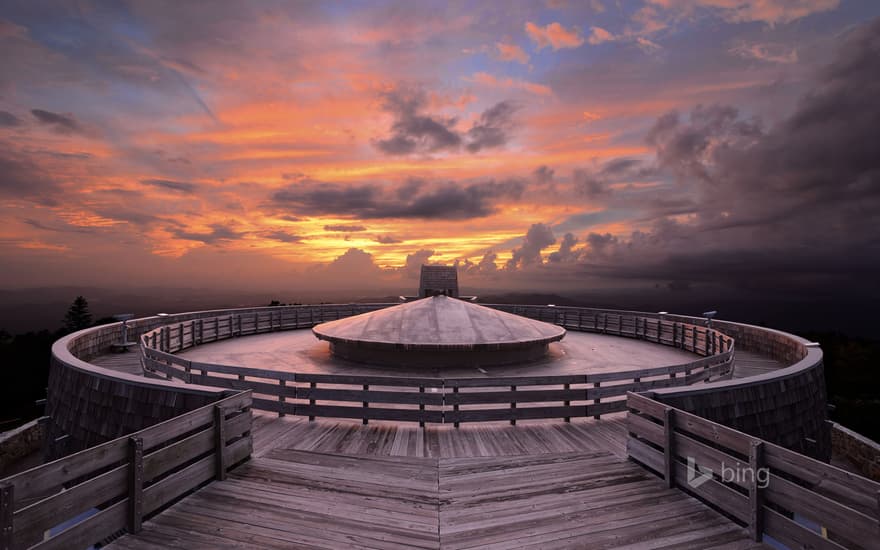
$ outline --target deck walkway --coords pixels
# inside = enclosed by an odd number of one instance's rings
[[[116,550],[170,548],[462,548],[764,548],[748,540],[746,531],[681,491],[667,489],[660,479],[625,458],[625,414],[616,414],[594,420],[524,422],[515,427],[499,423],[421,428],[382,422],[364,426],[357,422],[275,417],[256,412],[253,459],[231,472],[228,480],[210,484],[145,523],[141,534],[124,536],[108,547]]]

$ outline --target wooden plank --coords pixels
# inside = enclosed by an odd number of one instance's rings
[[[196,384],[240,390],[250,390],[254,393],[276,396],[281,396],[295,398],[297,389],[295,386],[282,386],[276,383],[263,382],[251,380],[244,380],[197,374],[191,374],[191,383]]]
[[[274,400],[258,398],[253,398],[253,408],[259,410],[278,413],[291,414],[295,414],[296,404],[289,402],[279,402]]]
[[[116,498],[126,494],[129,466],[125,464],[96,477],[26,507],[16,512],[14,518],[16,544],[27,547],[42,539],[44,531],[64,521]]]
[[[582,384],[586,383],[586,375],[551,375],[547,376],[502,377],[472,378],[447,378],[443,380],[447,387],[457,387],[461,388],[474,387],[508,387],[512,385],[521,386],[547,385]]]
[[[0,549],[5,550],[12,550],[14,545],[14,485],[7,483],[3,483],[0,487]]]
[[[313,388],[299,387],[296,394],[297,399],[318,399],[328,401],[342,401],[401,404],[420,404],[436,406],[441,406],[445,400],[442,393],[430,393],[414,391],[400,391],[360,390]]]
[[[130,448],[129,453],[129,469],[127,499],[129,504],[128,509],[127,528],[130,533],[136,533],[141,530],[143,514],[142,512],[143,498],[144,475],[143,452],[143,441],[139,438],[133,437],[129,439]]]
[[[806,548],[812,550],[845,550],[845,547],[834,542],[789,519],[768,507],[764,507],[765,534],[770,536],[791,548]]]
[[[214,442],[215,472],[215,479],[219,481],[225,480],[227,476],[226,447],[227,436],[226,435],[226,422],[225,413],[223,407],[219,405],[215,405],[213,410],[214,414]]]
[[[213,422],[213,406],[218,405],[230,410],[242,409],[251,406],[252,402],[251,394],[248,390],[184,414],[173,418],[132,434],[142,438],[144,442],[144,449],[148,450],[163,442],[177,437]]]
[[[125,499],[68,528],[49,539],[32,546],[30,550],[68,550],[72,548],[85,548],[112,535],[125,527],[128,501]]]
[[[651,469],[661,475],[664,468],[664,456],[662,452],[655,449],[640,440],[633,438],[627,438],[627,454],[631,459],[635,460]]]
[[[664,422],[663,426],[664,434],[664,442],[663,446],[664,452],[664,477],[667,488],[675,488],[675,470],[674,465],[676,461],[675,446],[675,410],[668,406],[664,412]]]
[[[701,479],[702,483],[682,483],[677,486],[692,493],[738,519],[744,524],[748,523],[750,516],[748,497],[713,479]],[[687,465],[676,461],[674,476],[679,479],[688,479]]]
[[[876,494],[880,491],[880,483],[871,480],[770,443],[765,443],[765,459],[768,466],[802,480],[815,492],[839,502],[864,514],[876,514],[877,506]]]
[[[629,432],[658,446],[662,447],[664,443],[664,429],[662,425],[653,422],[647,418],[630,412],[627,416],[627,427]]]
[[[210,451],[214,448],[214,428],[212,424],[199,432],[149,454],[144,457],[144,479],[148,481],[184,464],[189,461]],[[251,420],[249,414],[244,413],[227,420],[226,429],[227,440],[239,437],[251,429]]]
[[[587,405],[587,416],[593,416],[595,417],[599,415],[617,412],[622,412],[627,410],[627,401],[621,398],[620,400],[608,401],[600,403]]]
[[[365,409],[361,407],[336,406],[326,405],[297,405],[294,414],[299,416],[347,418],[361,419],[365,417],[372,420],[390,420],[419,422],[423,420],[427,422],[440,423],[443,418],[443,413],[438,410],[400,409],[384,408],[373,408]]]
[[[149,515],[159,508],[171,502],[180,496],[214,477],[216,472],[215,458],[213,454],[203,458],[182,470],[171,475],[145,489],[143,509],[145,515]]]
[[[783,508],[801,515],[817,523],[826,527],[840,537],[855,545],[862,545],[866,543],[865,537],[866,533],[877,533],[878,527],[876,518],[861,513],[811,491],[772,473],[764,493],[767,502],[778,505]],[[880,540],[875,539],[875,548],[880,547]]]
[[[646,396],[640,395],[632,392],[628,392],[626,401],[628,409],[634,409],[658,420],[662,421],[664,417],[665,405]]]
[[[532,390],[473,392],[450,393],[445,395],[445,404],[485,404],[519,402],[517,403],[536,402],[577,401],[586,401],[586,388],[570,390]]]
[[[764,470],[763,449],[763,442],[759,441],[753,441],[750,448],[749,461],[749,468],[752,473],[748,488],[749,494],[749,518],[748,525],[750,537],[753,541],[760,542],[763,536],[764,524],[763,508],[764,494],[765,487],[760,486],[758,478],[761,472],[767,471],[769,475],[769,470]]]
[[[565,417],[582,417],[587,415],[587,407],[582,406],[558,406],[492,409],[480,409],[449,411],[445,411],[444,422],[450,423],[492,421],[515,419],[561,419]]]
[[[385,376],[365,376],[303,373],[296,373],[296,382],[331,384],[337,384],[360,385],[366,384],[378,386],[410,386],[443,387],[443,380],[438,378],[401,377]]]
[[[755,438],[744,433],[681,410],[677,409],[678,419],[678,427],[681,432],[698,436],[719,445],[733,450],[744,455],[748,455],[751,443]]]
[[[192,361],[190,367],[194,370],[224,374],[242,375],[255,378],[263,378],[273,380],[285,380],[289,382],[293,382],[297,376],[295,373],[265,369],[207,363]]]
[[[658,388],[670,387],[680,385],[676,379],[663,378],[663,379],[644,381],[637,381],[627,384],[607,385],[586,389],[587,399],[599,399],[609,397],[623,396],[630,392],[642,392]]]

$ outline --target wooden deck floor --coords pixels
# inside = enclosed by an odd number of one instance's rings
[[[355,422],[277,418],[261,413],[255,418],[253,459],[231,472],[228,481],[214,482],[145,523],[142,533],[122,537],[109,547],[114,549],[199,548],[715,548],[761,548],[747,539],[746,531],[680,491],[666,489],[661,480],[624,457],[625,420],[623,414],[574,421],[522,423],[516,427],[499,424],[464,425],[457,430],[443,426],[424,429],[387,423],[365,426]]]

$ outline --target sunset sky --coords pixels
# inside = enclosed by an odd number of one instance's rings
[[[658,286],[677,290],[709,285],[821,288],[880,277],[880,2],[873,0],[557,0],[525,2],[128,2],[4,0],[0,10],[0,287],[11,288],[59,285],[341,288],[411,288],[414,271],[424,262],[458,264],[464,283],[485,288],[566,290],[587,287]]]

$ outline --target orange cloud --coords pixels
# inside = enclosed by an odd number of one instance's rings
[[[477,84],[489,87],[519,89],[536,95],[545,96],[553,96],[552,89],[548,86],[540,84],[512,78],[498,78],[486,72],[478,72],[465,79]]]
[[[497,58],[504,61],[514,61],[523,64],[528,64],[530,57],[520,46],[514,44],[510,44],[502,42],[496,43],[497,53]]]
[[[613,34],[603,28],[594,26],[595,27],[591,27],[591,33],[587,41],[592,45],[597,45],[606,42],[614,41],[616,38]]]
[[[689,14],[697,8],[707,8],[717,10],[725,21],[738,23],[743,22],[762,22],[772,25],[788,23],[806,16],[835,9],[840,5],[840,0],[755,0],[751,1],[737,0],[648,0],[648,2],[666,9],[673,9]]]
[[[570,31],[557,22],[551,23],[543,27],[541,27],[531,22],[527,22],[525,26],[525,30],[531,40],[537,44],[539,49],[550,46],[554,50],[569,48],[577,48],[583,44],[584,40],[579,31],[575,27]]]

